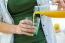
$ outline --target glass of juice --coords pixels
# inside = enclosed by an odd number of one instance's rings
[[[35,14],[34,20],[34,22],[32,17],[27,17],[24,19],[31,20],[33,23],[34,28],[35,26],[34,30],[33,34],[32,32],[33,36],[37,35],[39,29],[40,19],[37,14],[36,16]]]

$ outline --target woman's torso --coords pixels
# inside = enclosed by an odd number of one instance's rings
[[[26,17],[31,17],[32,19],[32,14],[34,10],[33,11],[35,4],[36,6],[36,1],[34,0],[9,0],[8,3],[8,9],[10,13],[14,20],[15,24],[18,24],[20,20],[24,19]],[[45,41],[44,33],[43,35],[42,29],[39,29],[39,31],[37,35],[38,36],[29,37],[31,36],[20,35],[16,35],[15,33],[14,38],[14,43],[23,43],[21,42],[25,43],[29,43],[42,40],[44,39]]]

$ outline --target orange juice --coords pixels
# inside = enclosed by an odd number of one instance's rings
[[[65,11],[38,11],[33,13],[35,14],[33,15],[38,14],[45,15],[46,16],[56,18],[65,18]]]
[[[33,13],[33,23],[34,21],[36,13],[37,14],[45,15],[46,16],[54,18],[65,18],[65,11],[37,11]],[[56,24],[55,23],[54,28],[56,31],[60,31],[59,26],[60,25]]]

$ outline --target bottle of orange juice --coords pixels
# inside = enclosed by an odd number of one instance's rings
[[[65,18],[65,11],[64,10],[60,10],[58,4],[59,3],[55,3],[55,4],[50,1],[49,4],[42,5],[43,7],[42,9],[39,5],[38,8],[39,6],[39,11],[35,11],[33,14],[33,15],[38,14],[44,15],[49,17],[58,18]]]

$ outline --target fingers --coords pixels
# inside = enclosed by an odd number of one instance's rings
[[[18,26],[18,30],[19,28],[18,32],[17,30],[18,34],[22,34],[30,36],[33,36],[33,33],[35,28],[32,21],[27,19],[23,20],[21,20]]]
[[[28,20],[24,19],[26,20],[21,20],[19,24],[24,24],[33,25],[33,22],[30,20]]]
[[[60,5],[59,3],[61,10],[65,10],[65,0],[58,0],[60,1]]]
[[[24,32],[33,33],[34,31],[34,29],[28,29],[22,28],[21,31]]]
[[[34,29],[35,27],[30,25],[24,24],[20,24],[19,27],[24,28],[30,29]]]
[[[59,3],[59,0],[52,0],[53,3]]]
[[[22,32],[23,35],[32,36],[33,36],[33,34],[25,32]]]
[[[31,32],[34,32],[35,26],[34,28],[33,24],[31,20],[24,20],[20,21],[20,22],[18,26],[21,28],[21,31],[33,33]],[[30,24],[31,24],[31,25],[30,26]]]
[[[17,27],[16,32],[16,34],[20,34],[29,36],[33,36],[33,30],[29,29],[25,29],[23,28]]]
[[[60,4],[62,8],[63,7],[64,9],[65,5],[64,0],[60,0]]]
[[[33,34],[32,33],[24,32],[23,31],[25,30],[22,31],[18,29],[17,28],[16,34],[20,34],[29,36],[33,36]],[[26,29],[26,31],[27,31],[27,30]]]
[[[21,30],[25,32],[34,32],[35,27],[33,26],[28,25],[30,26],[27,25],[23,25],[22,23],[22,25],[18,27],[23,28]]]
[[[24,32],[33,33],[34,31],[34,29],[33,29],[29,28],[31,29],[24,28],[20,27],[22,28],[18,27],[17,28],[19,31]]]
[[[59,9],[61,10],[65,10],[65,0],[53,0],[53,3],[58,3]]]

